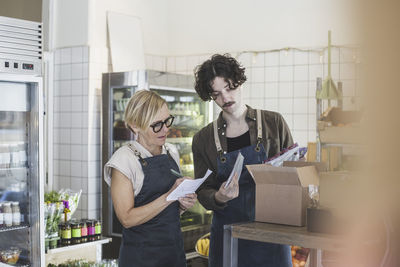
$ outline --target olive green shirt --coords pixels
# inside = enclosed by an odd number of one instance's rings
[[[193,138],[192,146],[194,165],[194,173],[197,178],[203,177],[208,168],[213,172],[197,191],[199,201],[207,210],[219,210],[224,208],[226,204],[220,204],[215,201],[215,193],[219,190],[221,183],[216,179],[217,169],[217,158],[218,154],[216,148],[213,130],[213,124],[210,123],[199,131]],[[271,111],[261,110],[262,129],[263,133],[262,138],[262,142],[268,158],[274,156],[282,150],[292,145],[293,141],[289,128],[281,114]],[[252,145],[257,143],[257,133],[256,110],[247,106],[246,120],[249,126],[250,140]],[[223,150],[225,154],[227,150],[226,123],[222,116],[222,111],[217,120],[219,138]]]

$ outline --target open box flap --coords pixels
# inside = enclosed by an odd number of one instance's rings
[[[293,167],[277,167],[266,164],[256,164],[254,165],[246,165],[246,166],[254,180],[256,184],[269,184],[290,185],[301,185],[298,175],[297,168]]]
[[[319,185],[319,176],[317,172],[317,170],[315,166],[304,166],[306,167],[301,167],[297,168],[298,176],[302,186],[305,187],[309,187],[307,186],[311,184],[315,185]]]
[[[282,163],[284,167],[300,167],[311,166],[315,166],[318,172],[318,173],[323,172],[327,172],[328,168],[327,169],[327,164],[324,162],[315,162],[297,161],[286,161]]]

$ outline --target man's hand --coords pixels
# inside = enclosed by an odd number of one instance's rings
[[[229,185],[225,188],[226,181],[221,185],[219,189],[215,194],[215,198],[217,202],[222,203],[226,203],[226,202],[235,198],[238,197],[239,193],[239,186],[238,182],[239,178],[237,173],[235,173]]]

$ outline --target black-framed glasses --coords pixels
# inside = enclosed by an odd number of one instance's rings
[[[160,121],[155,123],[149,126],[152,127],[154,133],[156,133],[160,132],[164,125],[164,123],[167,128],[171,127],[172,124],[174,120],[174,116],[170,115],[168,118],[163,121]]]

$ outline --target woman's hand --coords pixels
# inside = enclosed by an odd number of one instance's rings
[[[180,206],[179,206],[181,211],[186,211],[186,210],[191,208],[197,201],[197,194],[193,193],[191,194],[186,194],[185,197],[182,197],[178,199]]]
[[[221,185],[219,189],[215,194],[215,198],[217,202],[222,203],[226,203],[226,202],[235,198],[238,197],[239,193],[239,186],[238,181],[239,177],[237,173],[235,173],[234,176],[231,181],[227,188],[225,188],[226,181]]]
[[[167,196],[174,190],[178,187],[180,183],[182,183],[185,179],[187,177],[182,177],[184,178],[178,178],[170,189],[165,195],[166,196]],[[167,202],[171,202],[173,201],[169,201]]]

